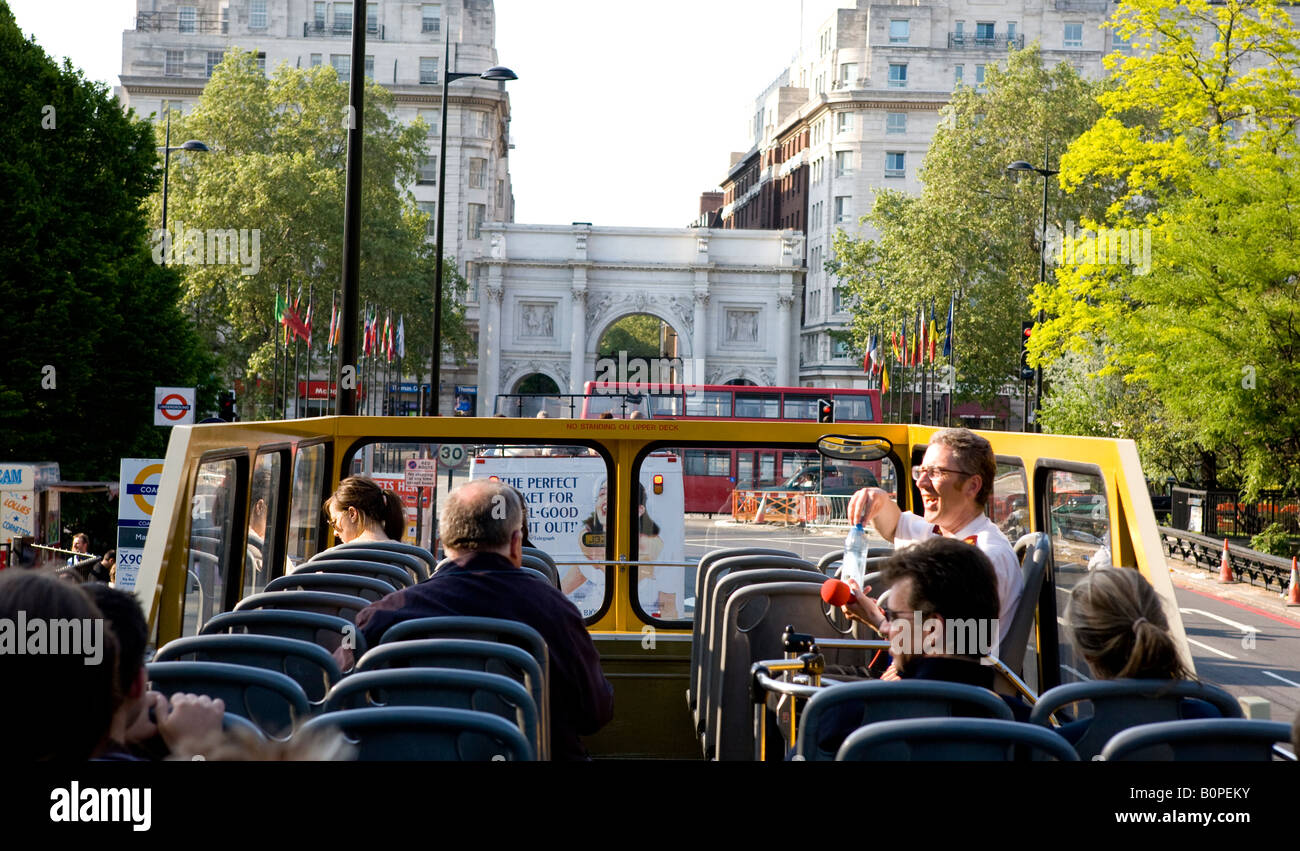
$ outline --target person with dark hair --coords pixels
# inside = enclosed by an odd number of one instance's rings
[[[986,555],[995,568],[1000,605],[999,618],[1003,634],[1010,628],[1023,587],[1021,568],[1010,542],[984,512],[996,473],[996,457],[988,441],[963,427],[938,430],[931,438],[921,464],[912,469],[912,476],[920,492],[923,515],[902,512],[892,495],[880,488],[865,488],[856,492],[850,501],[848,515],[851,523],[861,524],[870,521],[878,534],[900,550],[938,536],[958,539],[974,545]]]
[[[415,618],[446,616],[488,617],[517,621],[532,627],[544,638],[548,649],[552,759],[579,760],[588,757],[579,737],[594,733],[610,721],[613,711],[613,690],[601,671],[599,656],[577,609],[555,587],[520,572],[522,549],[522,507],[511,487],[498,481],[475,479],[450,491],[441,507],[438,530],[448,556],[453,560],[427,580],[388,595],[360,611],[355,623],[371,647],[377,646],[387,630],[396,623]],[[341,649],[334,653],[344,669],[351,667],[350,651]]]
[[[332,496],[325,502],[323,509],[330,525],[342,542],[401,540],[405,531],[405,512],[397,493],[382,489],[373,479],[363,476],[352,476],[343,480]]]
[[[144,660],[148,631],[145,615],[134,595],[101,583],[89,583],[82,588],[94,600],[118,646],[116,672],[115,707],[107,736],[96,748],[96,759],[132,761],[144,759],[128,749],[129,744],[143,742],[159,734],[172,755],[187,756],[200,752],[204,744],[221,732],[224,704],[221,700],[193,694],[175,694],[169,702],[161,693],[147,690],[147,676]],[[152,708],[155,721],[150,718]]]
[[[108,583],[112,581],[115,576],[116,564],[116,549],[109,549],[104,554],[97,565],[92,567],[90,575],[91,581],[102,583]]]
[[[52,572],[10,569],[0,574],[0,682],[4,683],[6,698],[0,701],[0,761],[23,762],[44,760],[79,761],[88,759],[109,733],[117,692],[115,677],[118,646],[111,630],[105,630],[103,615],[82,588],[59,579]]]

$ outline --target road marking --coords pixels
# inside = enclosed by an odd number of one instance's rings
[[[1092,681],[1091,677],[1083,673],[1068,665],[1061,664],[1061,667],[1082,679],[1088,681]]]
[[[1300,687],[1300,683],[1288,679],[1268,671],[1261,671],[1262,674],[1266,675],[1295,687]]]
[[[1232,655],[1212,647],[1189,637],[1188,636],[1187,641],[1192,644],[1205,650],[1231,660],[1238,660],[1238,657]]]
[[[1222,604],[1244,610],[1256,615],[1267,618],[1292,628],[1300,628],[1300,620],[1294,619],[1269,612],[1257,607],[1249,605],[1198,590],[1188,585],[1178,585],[1177,589],[1210,599]]]
[[[1180,608],[1179,611],[1184,614],[1193,613],[1202,615],[1236,628],[1243,632],[1259,632],[1258,628],[1235,621],[1204,610],[1193,608]]]

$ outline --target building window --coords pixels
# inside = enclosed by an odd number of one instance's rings
[[[485,217],[485,205],[472,203],[467,205],[467,212],[468,216],[467,227],[467,239],[477,239],[481,238],[481,230]]]
[[[470,135],[477,138],[489,138],[489,116],[487,112],[475,110],[469,113],[468,118]]]
[[[902,112],[889,112],[886,116],[886,132],[889,134],[898,134],[905,133],[907,128],[907,114]]]
[[[471,157],[469,160],[469,177],[468,175],[469,188],[478,189],[485,189],[486,159]]]
[[[1065,48],[1079,48],[1083,47],[1083,24],[1080,22],[1068,22],[1064,24],[1064,35],[1063,42]]]
[[[888,83],[889,87],[904,88],[907,84],[907,64],[903,63],[901,64],[889,63]]]
[[[352,3],[336,2],[334,8],[333,28],[335,32],[351,32],[352,24]]]
[[[350,82],[350,54],[331,54],[331,64],[341,82]]]
[[[955,25],[954,36],[956,41],[959,45],[964,39],[964,28],[965,20],[957,20],[954,25]]]
[[[823,202],[817,202],[811,205],[810,212],[810,230],[819,229],[822,225],[822,218]]]
[[[418,109],[418,115],[429,127],[428,135],[433,136],[439,136],[441,128],[440,124],[441,119],[439,110],[435,109]]]
[[[310,67],[319,67],[322,63],[322,54],[314,53],[310,55]]]
[[[1008,22],[1006,34],[1007,36],[1007,42],[1008,46],[1015,46],[1016,32],[1017,26],[1016,22]]]
[[[429,33],[438,33],[440,29],[441,5],[426,4],[422,6],[422,32]]]
[[[249,7],[249,26],[253,29],[262,29],[266,28],[268,24],[267,15],[267,4],[266,0],[250,0]]]
[[[960,64],[954,65],[954,88],[962,84],[964,76],[964,66]]]
[[[487,267],[485,263],[474,263],[469,278],[469,290],[467,294],[467,302],[472,304],[478,302],[484,276]],[[477,331],[475,333],[475,343],[477,344]],[[477,352],[477,345],[472,349]]]
[[[196,8],[192,6],[183,6],[179,8],[178,28],[180,33],[196,33]]]
[[[438,81],[437,70],[437,57],[421,57],[419,61],[419,82],[422,84],[436,84]]]
[[[314,4],[314,15],[313,26],[315,30],[322,31],[326,28],[327,8],[327,3],[322,0],[318,0]]]
[[[205,76],[211,77],[216,67],[222,60],[223,56],[223,52],[218,50],[210,50],[206,52]]]
[[[819,157],[811,164],[811,175],[810,184],[815,185],[821,182],[823,172],[824,158]]]
[[[422,156],[419,160],[417,178],[417,184],[424,185],[435,185],[437,181],[438,175],[437,156]]]
[[[835,173],[836,177],[841,177],[850,176],[853,172],[853,152],[849,151],[837,151],[835,154]]]
[[[975,67],[975,78],[976,86],[983,86],[985,79],[985,72],[986,66],[982,64],[977,64]]]
[[[378,14],[378,4],[374,3],[368,3],[366,10],[366,21],[367,33],[376,35],[379,31]]]
[[[265,76],[266,74],[266,53],[262,51],[257,52],[256,61],[259,73]]]
[[[1131,48],[1130,41],[1122,36],[1118,31],[1112,30],[1111,37],[1112,49],[1124,53],[1131,53]]]
[[[505,196],[504,191],[504,179],[497,179],[496,184],[496,191],[495,200],[498,211],[504,207],[504,200]]]
[[[847,87],[852,85],[858,76],[858,63],[842,63],[840,66],[840,72],[839,79],[842,86]]]
[[[976,22],[976,42],[982,44],[992,44],[995,40],[995,22]]]
[[[891,20],[889,29],[890,37],[890,43],[907,43],[910,38],[910,22],[907,20]]]
[[[885,178],[901,178],[905,177],[905,152],[886,152]]]
[[[430,216],[426,225],[426,236],[433,239],[436,235],[436,204],[433,202],[417,202],[418,210]]]
[[[836,196],[834,202],[835,224],[847,223],[850,219],[850,214],[851,196]]]
[[[853,131],[853,112],[842,111],[837,114],[837,133],[842,134]]]
[[[375,59],[373,55],[368,55],[364,57],[364,73],[366,78],[372,80],[374,79],[374,73]]]
[[[183,72],[183,66],[184,52],[181,50],[165,50],[164,72],[165,76],[181,76]]]
[[[161,103],[161,114],[164,116],[171,112],[175,112],[179,115],[183,114],[184,101],[180,100],[163,100]]]

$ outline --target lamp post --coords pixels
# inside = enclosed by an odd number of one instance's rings
[[[1043,177],[1042,226],[1040,241],[1040,264],[1039,285],[1045,283],[1047,227],[1048,181],[1051,176],[1058,175],[1058,171],[1049,169],[1049,149],[1045,143],[1043,168],[1038,168],[1025,161],[1016,161],[1005,167],[1009,171],[1024,172],[1029,170]],[[1041,424],[1039,418],[1039,412],[1041,405],[1043,372],[1041,365],[1036,368],[1035,404],[1034,411],[1034,432],[1041,432]],[[1037,319],[1038,324],[1045,322],[1045,311],[1040,308]]]
[[[438,169],[438,188],[435,241],[436,249],[434,314],[433,319],[433,341],[430,388],[431,400],[430,412],[432,416],[439,416],[440,398],[441,322],[443,283],[445,183],[448,115],[448,89],[450,82],[458,79],[474,77],[492,81],[507,81],[517,79],[517,75],[509,69],[501,66],[495,66],[479,74],[450,71],[450,28],[448,28],[445,42],[444,57],[444,72],[440,105],[441,113],[440,151]]]
[[[189,140],[178,146],[170,146],[170,107],[167,112],[164,150],[164,183],[162,197],[162,222],[163,238],[166,242],[167,250],[163,252],[162,265],[166,265],[168,256],[171,252],[172,242],[167,232],[167,219],[169,180],[169,171],[170,153],[174,150],[182,150],[200,152],[206,152],[210,150],[206,144],[197,140]]]

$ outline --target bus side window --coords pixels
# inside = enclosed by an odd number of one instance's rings
[[[317,553],[323,521],[322,507],[326,496],[325,490],[328,482],[326,473],[327,447],[324,443],[299,448],[294,459],[287,558],[296,565]]]

